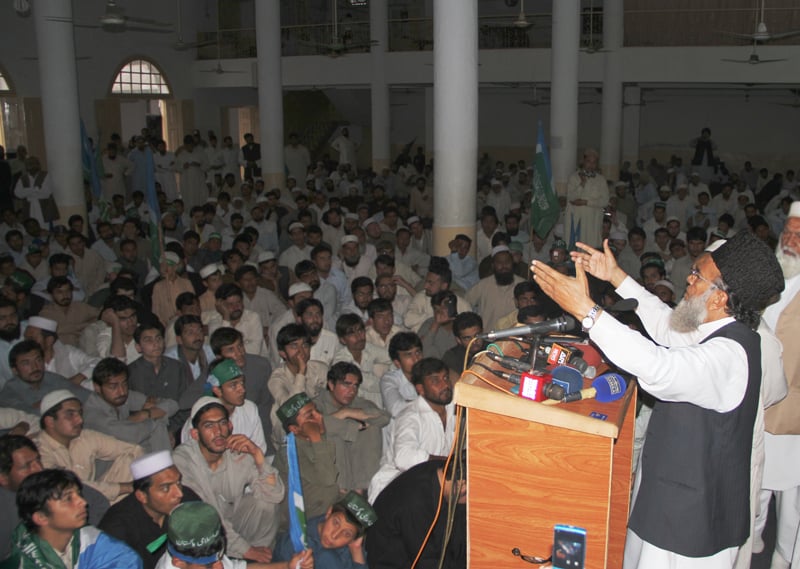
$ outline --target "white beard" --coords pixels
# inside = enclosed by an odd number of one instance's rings
[[[705,320],[707,316],[707,311],[706,302],[710,295],[715,290],[711,287],[703,295],[690,298],[684,297],[672,312],[669,324],[671,330],[681,333],[687,333],[696,331]]]
[[[800,257],[791,250],[785,251],[781,244],[779,243],[776,249],[776,257],[782,269],[785,279],[790,279],[800,274]]]

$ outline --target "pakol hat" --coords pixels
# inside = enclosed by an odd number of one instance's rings
[[[741,231],[710,254],[721,274],[722,279],[730,292],[736,296],[744,308],[750,310],[762,310],[771,298],[783,291],[785,284],[782,270],[773,252],[766,244],[747,231]]]
[[[358,522],[365,530],[372,526],[377,520],[377,514],[365,498],[354,491],[351,491],[338,501],[338,504],[344,507]]]
[[[311,398],[304,392],[301,392],[292,396],[277,409],[276,415],[284,427],[285,428],[287,423],[296,416],[300,409],[311,402]]]
[[[210,565],[220,560],[224,554],[224,542],[219,538],[223,527],[218,513],[212,506],[203,502],[186,502],[176,507],[169,516],[167,527],[168,550],[171,555],[187,563],[201,565]],[[218,551],[203,557],[192,557],[181,552],[188,550],[196,550],[205,547],[219,540],[220,546]]]

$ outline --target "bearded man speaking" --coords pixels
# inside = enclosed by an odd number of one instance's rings
[[[639,378],[640,385],[657,399],[651,416],[635,486],[635,496],[628,527],[623,569],[718,569],[733,567],[738,547],[746,541],[750,532],[749,493],[752,438],[761,381],[761,348],[758,334],[759,312],[785,288],[780,265],[767,246],[747,232],[741,232],[712,252],[700,254],[689,274],[684,298],[674,311],[620,270],[606,240],[603,253],[581,243],[572,257],[576,264],[576,278],[567,277],[538,261],[533,262],[534,278],[546,293],[579,320],[610,361]],[[586,272],[611,283],[623,298],[634,298],[639,302],[637,313],[653,342],[614,319],[589,297]]]

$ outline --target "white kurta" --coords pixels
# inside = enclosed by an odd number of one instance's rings
[[[176,172],[175,168],[176,160],[175,155],[171,152],[165,152],[163,155],[157,152],[153,156],[155,171],[155,177],[170,202],[174,200],[178,197],[178,189],[176,179]]]
[[[180,195],[184,202],[185,210],[190,212],[193,206],[204,204],[208,197],[208,189],[206,185],[205,173],[208,168],[206,154],[202,148],[195,148],[191,151],[183,149],[176,158],[176,168],[180,176]]]

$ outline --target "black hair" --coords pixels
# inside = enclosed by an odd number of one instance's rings
[[[202,322],[201,318],[195,315],[187,314],[186,315],[182,315],[177,318],[174,325],[174,329],[176,336],[181,336],[184,328],[188,325],[193,324],[197,324],[202,326]]]
[[[111,295],[118,295],[120,290],[132,290],[135,296],[137,292],[137,286],[134,280],[124,277],[119,276],[111,282],[109,286],[109,290]]]
[[[369,305],[367,307],[367,311],[370,318],[373,318],[376,314],[380,313],[393,311],[393,307],[391,302],[389,300],[381,298],[377,298],[370,301]]]
[[[6,434],[0,438],[0,474],[8,475],[13,467],[14,463],[13,458],[13,453],[21,449],[26,448],[34,452],[38,455],[39,453],[38,449],[31,439],[23,435],[16,435]]]
[[[64,253],[56,253],[51,255],[48,261],[49,267],[51,268],[56,265],[61,264],[69,265],[72,259],[70,256]]]
[[[283,351],[288,344],[300,339],[301,339],[310,344],[310,338],[306,329],[302,324],[292,323],[281,328],[277,335],[276,340],[277,347],[279,351]]]
[[[438,358],[426,357],[414,364],[411,373],[411,380],[414,385],[421,385],[423,382],[426,376],[444,371],[448,369],[445,363]]]
[[[128,369],[126,364],[114,357],[106,357],[99,361],[93,371],[91,380],[94,384],[103,385],[113,376],[124,374],[127,380],[128,374]]]
[[[296,315],[302,317],[306,310],[313,306],[318,307],[324,316],[324,307],[322,303],[316,298],[311,297],[305,299],[301,301],[294,307],[294,311]]]
[[[234,274],[234,279],[237,281],[241,280],[243,277],[249,273],[252,273],[257,279],[259,275],[258,271],[255,267],[251,265],[245,264],[238,268]]]
[[[9,243],[11,238],[17,236],[21,239],[23,238],[22,232],[16,229],[12,229],[12,230],[7,231],[5,235],[5,240],[8,244]]]
[[[73,284],[67,276],[59,276],[50,278],[47,285],[47,292],[52,295],[53,291],[65,285],[69,285],[71,290],[75,289],[74,288]]]
[[[177,295],[175,302],[176,308],[179,312],[185,307],[194,305],[198,300],[197,296],[192,292],[184,292]]]
[[[347,374],[355,375],[358,379],[359,386],[363,381],[363,376],[359,367],[353,363],[342,361],[334,364],[328,371],[327,376],[327,380],[334,383],[344,380]]]
[[[136,329],[133,336],[134,340],[136,344],[140,344],[141,337],[144,332],[155,329],[164,337],[165,330],[163,324],[156,319],[150,318],[141,323]]]
[[[401,332],[394,335],[389,342],[388,350],[389,356],[391,360],[399,360],[399,352],[409,350],[415,347],[422,349],[422,341],[418,334],[411,332]]]
[[[528,318],[543,316],[543,317],[547,318],[549,310],[547,303],[536,304],[528,305],[518,310],[517,317],[517,322],[523,324],[527,323]]]
[[[637,235],[644,239],[646,239],[646,233],[643,228],[636,226],[635,226],[628,231],[628,238],[629,242],[632,236]]]
[[[429,264],[428,271],[437,275],[449,286],[452,281],[452,272],[450,268],[448,260],[444,257],[440,257],[432,256]]]
[[[708,235],[705,229],[696,226],[689,229],[686,234],[686,239],[687,243],[690,241],[701,241],[705,243],[708,239]]]
[[[243,293],[240,287],[233,283],[227,283],[220,286],[215,292],[215,298],[218,300],[225,300],[233,296],[238,296],[243,299]]]
[[[126,310],[132,309],[136,311],[137,309],[137,304],[134,300],[127,296],[118,294],[114,296],[109,297],[104,304],[103,309],[111,309],[116,313]]]
[[[453,325],[453,334],[458,338],[463,330],[477,326],[482,332],[483,328],[483,321],[480,315],[474,312],[467,312],[459,313],[454,320]]]
[[[369,287],[374,291],[374,285],[372,281],[369,277],[364,276],[360,276],[353,279],[351,283],[351,293],[355,294],[356,290],[363,287]]]
[[[335,327],[336,333],[339,338],[343,338],[354,331],[364,327],[364,323],[361,317],[356,314],[351,313],[347,313],[341,315],[337,320]]]
[[[19,516],[22,522],[28,530],[35,533],[38,527],[33,520],[33,516],[37,512],[49,513],[47,502],[54,499],[58,501],[69,488],[76,488],[78,492],[82,491],[83,486],[80,480],[72,471],[61,469],[47,469],[30,475],[23,480],[16,494],[16,502]]]
[[[241,332],[232,327],[221,327],[214,331],[211,335],[209,342],[213,352],[216,356],[220,356],[222,349],[235,343],[238,341],[243,341],[243,336]]]
[[[294,269],[295,275],[299,278],[307,274],[317,271],[316,265],[311,261],[306,259],[299,262],[295,265]]]
[[[326,243],[321,243],[316,246],[311,250],[310,254],[311,260],[315,259],[318,254],[322,252],[326,252],[326,251],[332,255],[333,252],[331,247]]]
[[[239,250],[235,249],[230,249],[225,251],[222,256],[222,260],[223,264],[228,264],[232,256],[238,256],[244,263],[244,256]]]
[[[8,356],[9,365],[12,369],[16,367],[17,359],[22,355],[30,352],[35,351],[42,357],[44,357],[43,349],[35,340],[23,340],[12,347]]]

